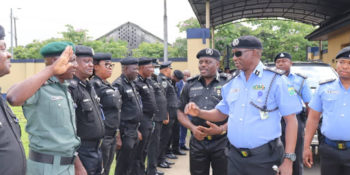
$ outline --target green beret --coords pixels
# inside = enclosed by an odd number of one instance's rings
[[[67,46],[72,46],[74,52],[75,52],[75,48],[73,43],[69,42],[59,41],[61,42],[52,42],[48,44],[41,48],[40,53],[43,57],[47,57],[60,56],[63,51],[64,51]]]

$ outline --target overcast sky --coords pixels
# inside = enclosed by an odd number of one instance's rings
[[[1,0],[0,11],[0,24],[6,29],[6,43],[10,46],[10,8],[13,8],[14,13],[17,18],[17,35],[19,45],[24,45],[36,40],[44,40],[53,37],[60,37],[59,32],[65,31],[65,24],[71,24],[77,29],[87,29],[89,35],[95,39],[103,35],[117,27],[129,21],[134,23],[157,36],[164,39],[163,28],[163,13],[164,15],[163,4],[164,0],[92,0],[94,1],[85,0]],[[189,3],[188,0],[167,0],[168,13],[168,34],[169,42],[173,43],[177,37],[185,37],[184,33],[180,34],[176,26],[179,22],[195,16]]]

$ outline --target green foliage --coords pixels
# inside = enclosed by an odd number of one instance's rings
[[[180,32],[186,32],[187,29],[194,28],[200,28],[200,25],[197,19],[193,17],[190,18],[184,21],[178,23],[177,26],[178,27]]]
[[[164,50],[163,52],[164,45],[161,43],[148,43],[144,42],[140,44],[138,48],[134,49],[133,48],[132,54],[133,52],[133,57],[138,58],[142,57],[157,58],[162,58],[164,55]]]
[[[112,54],[112,58],[124,58],[127,56],[128,50],[127,45],[129,44],[125,41],[121,40],[115,41],[111,40],[107,41],[106,39],[102,39],[104,40],[88,41],[83,44],[85,45],[93,48],[95,52],[105,52],[110,53]]]
[[[64,32],[60,32],[65,40],[70,41],[76,44],[83,44],[88,41],[88,40],[92,38],[88,36],[87,33],[88,31],[83,29],[75,30],[73,26],[69,24],[65,25],[65,26],[67,29],[68,30]]]
[[[187,56],[187,39],[185,38],[177,38],[175,42],[174,41],[173,46],[171,52],[169,49],[169,57],[174,58],[186,58]]]

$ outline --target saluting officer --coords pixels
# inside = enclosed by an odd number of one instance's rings
[[[87,79],[92,76],[93,72],[93,49],[89,47],[81,45],[76,45],[76,53],[78,66],[75,75],[71,81],[69,88],[76,106],[77,126],[77,133],[81,140],[81,144],[78,150],[79,155],[82,162],[85,168],[89,175],[101,174],[103,169],[102,166],[102,155],[100,147],[105,133],[104,125],[103,121],[104,117],[100,106],[99,99],[92,85]]]
[[[225,155],[225,149],[227,145],[226,128],[227,130],[227,119],[220,122],[212,123],[196,117],[191,120],[184,114],[184,108],[188,102],[192,102],[198,105],[199,108],[210,110],[215,108],[222,98],[221,95],[221,87],[227,82],[227,78],[226,74],[219,74],[217,70],[218,70],[220,63],[220,52],[214,49],[206,48],[198,52],[197,57],[199,60],[199,68],[200,74],[189,79],[188,79],[182,91],[180,100],[181,100],[178,112],[178,119],[180,123],[191,130],[192,134],[190,141],[190,169],[191,175],[209,175],[210,166],[212,167],[213,175],[227,175],[227,158]]]
[[[139,73],[135,81],[136,87],[141,97],[142,104],[143,108],[143,115],[139,129],[142,135],[142,139],[136,148],[136,158],[135,165],[133,168],[133,174],[138,175],[145,175],[145,162],[147,154],[147,150],[149,143],[150,137],[152,133],[153,127],[153,119],[155,115],[157,108],[154,91],[151,80],[150,78],[154,70],[152,63],[152,59],[148,58],[140,58],[138,63],[139,67]]]
[[[157,160],[159,152],[160,142],[160,133],[162,129],[163,121],[167,120],[167,101],[165,91],[161,84],[159,83],[157,79],[157,75],[153,74],[152,73],[151,79],[152,83],[151,84],[154,90],[155,97],[157,106],[157,109],[155,115],[153,119],[154,125],[154,129],[151,136],[150,142],[148,148],[148,164],[146,174],[149,175],[163,175],[164,173],[160,171],[157,170]],[[153,59],[153,66],[155,69],[159,68],[159,63],[158,65],[157,59]]]
[[[158,158],[158,166],[162,167],[163,168],[170,168],[169,162],[167,162],[165,155],[168,148],[172,133],[172,128],[174,123],[177,116],[176,112],[178,105],[178,101],[175,88],[172,84],[171,75],[172,74],[171,61],[166,61],[168,62],[163,62],[160,66],[160,73],[158,77],[158,81],[162,86],[165,89],[167,101],[168,121],[162,126],[161,137],[160,143],[162,143],[160,146],[160,152]]]
[[[280,165],[279,170],[281,174],[292,175],[292,163],[295,159],[295,154],[294,152],[297,134],[297,120],[295,114],[301,111],[301,104],[293,87],[282,73],[265,67],[260,60],[262,52],[262,45],[258,38],[251,36],[243,36],[234,40],[232,44],[233,48],[233,59],[237,68],[242,71],[237,76],[227,83],[222,89],[222,99],[215,109],[211,110],[204,110],[199,108],[193,103],[189,103],[185,109],[185,113],[211,121],[222,121],[228,118],[228,138],[230,143],[228,154],[228,174],[249,174],[270,175],[274,173],[272,165]],[[285,151],[279,138],[281,135],[281,127],[280,123],[282,115],[286,123],[286,140]]]
[[[310,109],[306,126],[304,145],[304,152],[303,159],[305,165],[309,167],[313,165],[312,153],[310,149],[310,145],[314,134],[318,126],[321,114],[323,119],[322,118],[321,132],[324,137],[323,143],[320,143],[319,150],[321,162],[321,175],[346,175],[350,174],[350,128],[349,130],[350,122],[350,109],[348,105],[350,104],[350,46],[349,46],[342,49],[336,56],[336,70],[339,76],[337,79],[332,79],[321,82],[309,105]]]
[[[281,52],[276,55],[274,61],[276,66],[275,67],[286,72],[284,73],[288,78],[288,79],[292,84],[297,93],[299,99],[305,106],[301,112],[297,114],[298,126],[298,130],[297,141],[295,151],[296,155],[296,159],[293,163],[293,175],[303,175],[303,159],[302,161],[303,151],[304,131],[308,108],[308,104],[311,99],[311,90],[308,84],[307,77],[299,73],[292,73],[291,68],[293,63],[292,61],[292,57],[289,53],[285,52]],[[282,134],[281,139],[283,144],[285,144],[285,124],[284,120],[281,120],[282,130]]]
[[[117,142],[120,144],[121,142],[119,131],[120,115],[122,101],[121,96],[118,90],[113,87],[107,80],[112,74],[112,70],[114,66],[111,60],[111,53],[95,53],[93,57],[94,70],[94,74],[90,81],[94,88],[100,100],[105,118],[104,123],[105,129],[105,133],[101,147],[103,164],[104,170],[104,174],[109,175],[110,167],[113,161],[114,155],[115,155]]]
[[[10,175],[14,174],[19,175],[24,175],[26,171],[26,159],[23,147],[21,140],[21,130],[18,119],[13,113],[11,109],[7,104],[6,100],[1,97],[0,100],[0,166],[0,174],[6,175]],[[11,54],[6,51],[6,44],[4,40],[5,33],[4,28],[0,25],[0,77],[10,73],[10,62]]]
[[[121,117],[120,126],[120,131],[122,142],[123,143],[121,149],[118,153],[117,158],[117,164],[115,174],[118,175],[125,175],[130,174],[131,169],[133,164],[135,160],[135,156],[134,149],[137,144],[138,140],[142,139],[142,134],[138,131],[143,114],[142,109],[142,105],[140,97],[135,85],[134,81],[138,74],[138,60],[135,58],[126,58],[121,60],[122,70],[121,76],[116,79],[112,84],[116,88],[118,89],[122,97]]]

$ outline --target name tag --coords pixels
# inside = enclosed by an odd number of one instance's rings
[[[201,87],[194,87],[190,88],[191,91],[196,90],[202,90],[204,88],[200,86]]]
[[[64,99],[63,98],[62,96],[51,96],[51,100],[55,101],[60,100]]]

